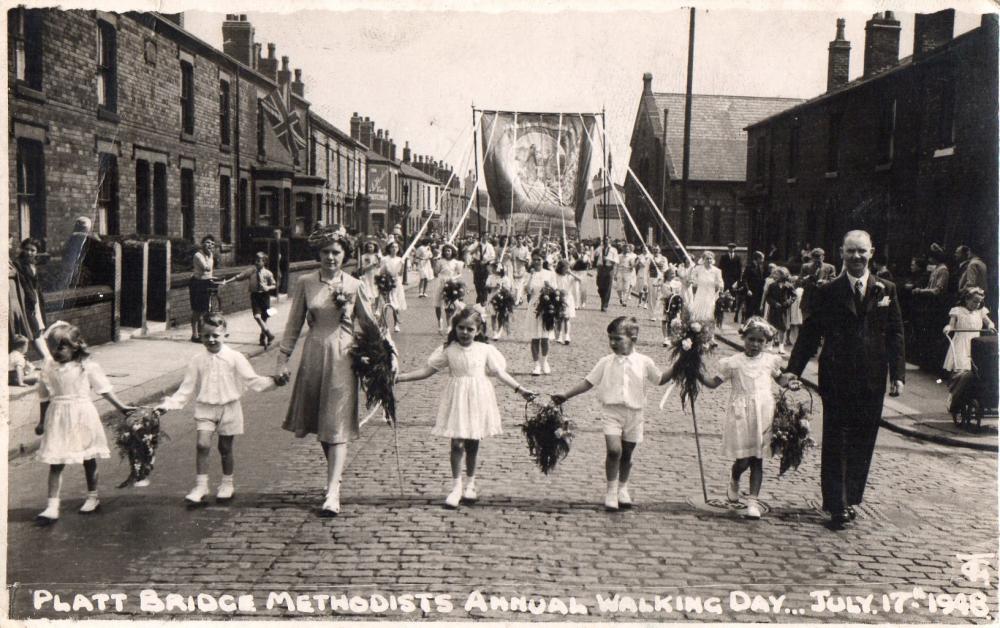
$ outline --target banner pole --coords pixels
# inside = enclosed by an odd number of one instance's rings
[[[607,159],[607,151],[605,135],[602,131],[602,154],[603,161],[602,166],[602,170],[604,174],[603,183],[603,199],[602,203],[604,212],[604,219],[603,223],[604,229],[604,237],[608,239],[608,214],[607,209],[608,199],[607,188],[608,184]],[[602,130],[605,122],[605,114],[603,106],[601,115],[602,121]]]
[[[478,139],[474,133],[474,183],[472,192],[476,198],[477,220],[478,235],[480,243],[479,249],[480,261],[482,258],[482,217],[478,191],[479,173],[478,150]],[[473,103],[472,112],[473,126],[476,127],[475,110]]]

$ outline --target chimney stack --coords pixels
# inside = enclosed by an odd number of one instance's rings
[[[223,52],[248,67],[255,68],[255,54],[259,48],[254,42],[254,30],[251,24],[247,22],[245,15],[228,14],[222,26],[223,44]]]
[[[389,157],[392,161],[396,161],[396,145],[394,140],[389,140]]]
[[[643,73],[643,92],[651,92],[652,90],[651,84],[653,79],[653,75],[649,72]]]
[[[260,59],[258,71],[271,80],[277,83],[278,61],[275,57],[275,51],[276,47],[274,43],[267,43],[268,57]]]
[[[898,63],[900,32],[900,23],[896,18],[891,10],[884,13],[875,13],[871,19],[866,23],[866,35],[864,53],[864,67],[863,76],[867,78],[894,66]]]
[[[286,55],[281,57],[281,68],[278,72],[277,77],[277,81],[280,87],[290,86],[292,73],[289,68],[289,57]]]
[[[849,68],[851,44],[845,38],[845,21],[842,17],[836,21],[837,29],[835,40],[829,43],[828,75],[827,90],[829,92],[839,88],[847,84],[849,80]]]
[[[402,162],[409,164],[411,161],[411,150],[408,141],[406,141],[402,150]]]
[[[370,149],[374,150],[374,121],[373,123],[367,115],[360,123],[360,142]]]
[[[918,59],[949,42],[953,39],[955,15],[955,9],[947,9],[930,14],[915,14],[913,52],[914,58]]]
[[[351,138],[357,141],[360,141],[360,124],[362,119],[359,117],[357,112],[354,112],[350,120],[350,134]]]
[[[294,79],[291,85],[291,89],[293,93],[300,97],[304,97],[304,84],[302,81],[302,69],[294,69]]]

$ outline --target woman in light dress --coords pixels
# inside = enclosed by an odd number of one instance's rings
[[[690,270],[687,280],[689,286],[695,291],[690,307],[692,320],[714,325],[715,303],[724,286],[721,270],[714,265],[714,253],[707,251],[702,254],[701,263]]]
[[[428,282],[434,278],[434,274],[432,262],[433,253],[426,239],[416,248],[414,253],[419,277],[418,294],[418,298],[423,298],[427,297],[427,292]]]
[[[375,276],[381,268],[381,254],[377,240],[372,239],[366,241],[363,245],[362,254],[359,261],[359,277],[366,287],[369,293],[376,296],[378,292],[375,282]]]
[[[434,293],[434,305],[440,334],[446,332],[449,327],[449,321],[445,320],[442,315],[445,305],[443,292],[446,283],[450,280],[460,279],[464,268],[464,263],[456,258],[457,250],[455,246],[450,243],[444,243],[440,251],[441,257],[436,263],[436,272],[438,283]]]
[[[395,309],[395,332],[401,331],[399,324],[401,317],[401,313],[407,309],[407,305],[403,280],[404,259],[399,254],[399,245],[394,241],[389,241],[385,248],[385,254],[382,260],[381,271],[395,277],[396,286],[389,294],[389,304]]]
[[[283,428],[299,437],[316,433],[327,461],[326,496],[320,512],[321,516],[332,517],[340,513],[340,486],[349,442],[357,438],[359,430],[357,379],[351,367],[350,351],[354,344],[355,323],[364,320],[375,323],[371,310],[374,295],[369,293],[364,283],[343,271],[343,264],[351,255],[350,242],[338,232],[328,227],[315,231],[309,238],[309,244],[318,252],[321,265],[319,271],[302,276],[293,287],[289,314],[277,359],[278,372],[284,376],[291,375],[287,363],[308,320],[308,332],[302,343],[301,361],[296,375]]]

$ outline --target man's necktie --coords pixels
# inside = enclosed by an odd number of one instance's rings
[[[863,302],[864,290],[864,282],[860,279],[855,282],[854,291],[854,296],[856,305],[858,306],[859,311]]]

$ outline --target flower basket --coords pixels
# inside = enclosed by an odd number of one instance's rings
[[[526,407],[526,421],[520,426],[527,440],[529,452],[543,473],[547,474],[554,469],[558,462],[567,456],[570,450],[570,445],[574,435],[572,422],[565,418],[561,406],[551,403],[540,407],[533,416],[527,417],[529,403]]]
[[[803,401],[793,401],[788,398],[786,389],[777,396],[775,416],[770,429],[771,433],[771,457],[780,456],[779,476],[787,471],[797,469],[802,462],[805,451],[817,445],[810,435],[810,418],[813,406],[813,395],[806,390],[809,395],[808,407]]]
[[[492,297],[491,304],[496,315],[498,323],[504,328],[511,320],[516,303],[515,297],[511,291],[506,288],[500,288],[496,294]]]
[[[141,407],[112,424],[115,445],[121,458],[129,460],[130,474],[117,488],[122,488],[132,485],[136,482],[147,479],[153,471],[156,451],[162,439],[168,439],[167,434],[161,430],[159,417],[154,413],[153,408]]]
[[[565,318],[566,306],[566,296],[564,291],[556,289],[546,284],[540,291],[535,311],[536,316],[541,317],[543,328],[547,331],[552,331],[555,327],[556,322]]]

